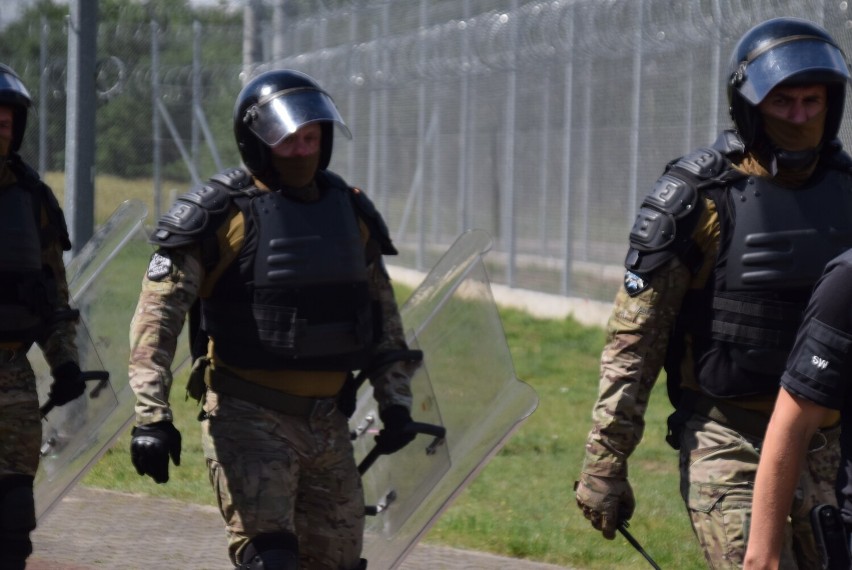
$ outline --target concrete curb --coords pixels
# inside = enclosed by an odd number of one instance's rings
[[[570,316],[584,325],[604,327],[610,315],[612,308],[612,303],[606,303],[587,299],[563,296],[528,290],[511,288],[500,284],[492,283],[491,287],[496,303],[500,306],[514,308],[525,311],[538,318],[563,319]],[[388,266],[388,272],[393,280],[411,287],[417,287],[427,275],[422,272],[406,268],[394,266]]]

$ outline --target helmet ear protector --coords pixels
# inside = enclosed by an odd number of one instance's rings
[[[15,153],[20,149],[26,128],[28,110],[32,104],[31,96],[18,75],[7,65],[0,63],[0,106],[6,106],[11,108],[13,112],[13,136],[10,150]]]
[[[752,147],[759,141],[762,131],[761,117],[757,107],[773,88],[782,85],[799,85],[826,84],[828,88],[828,106],[823,143],[833,140],[839,131],[845,99],[845,87],[850,77],[849,66],[842,50],[824,29],[806,20],[794,18],[775,18],[756,25],[744,34],[735,47],[731,58],[727,88],[730,114],[736,128],[747,147]]]

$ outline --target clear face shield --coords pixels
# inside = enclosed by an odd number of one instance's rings
[[[342,134],[351,140],[351,133],[342,118],[330,96],[321,90],[309,87],[297,87],[264,95],[258,102],[247,109],[243,120],[250,130],[262,141],[270,147],[274,147],[287,137],[293,134],[300,128],[311,123],[328,121],[336,124]]]
[[[774,87],[792,79],[800,83],[849,82],[850,73],[844,55],[840,48],[817,37],[807,37],[796,36],[780,40],[765,47],[753,50],[740,65],[737,81],[737,89],[748,103],[755,106],[761,102]]]
[[[28,91],[19,78],[9,73],[5,73],[0,70],[0,101],[4,101],[9,104],[17,104],[28,105],[31,97]]]

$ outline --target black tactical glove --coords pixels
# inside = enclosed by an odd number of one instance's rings
[[[413,422],[410,413],[407,408],[401,405],[393,405],[379,412],[380,418],[383,424],[383,428],[375,438],[376,444],[376,449],[379,454],[391,454],[403,448],[417,436],[415,430],[406,430],[407,426]]]
[[[600,530],[606,539],[611,540],[615,538],[618,526],[623,522],[631,518],[635,509],[635,501],[632,489],[626,478],[622,477],[608,477],[595,475],[587,473],[581,473],[579,481],[575,482],[576,499],[578,506],[595,529]]]
[[[54,379],[49,391],[48,396],[49,400],[56,406],[61,406],[68,403],[77,398],[84,393],[86,385],[84,380],[81,376],[81,370],[77,364],[69,361],[52,370],[51,374]]]
[[[180,465],[181,442],[181,435],[171,422],[162,421],[155,423],[134,427],[132,431],[131,450],[131,460],[139,475],[150,475],[156,483],[165,483],[169,480],[168,465],[169,455],[176,467]]]

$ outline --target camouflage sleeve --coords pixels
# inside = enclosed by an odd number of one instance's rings
[[[371,298],[379,303],[382,317],[382,335],[378,347],[379,351],[407,349],[402,322],[392,287],[381,257],[368,266],[370,292]],[[381,410],[393,405],[402,405],[410,410],[412,399],[410,380],[417,366],[406,362],[396,362],[371,380],[375,396]]]
[[[161,421],[172,421],[172,413],[169,404],[169,395],[173,380],[171,368],[176,349],[177,341],[187,314],[198,293],[203,272],[200,256],[196,249],[161,249],[154,254],[142,282],[142,289],[130,328],[130,355],[129,380],[136,397],[136,424],[141,425]]]
[[[45,339],[39,341],[39,345],[49,366],[53,369],[67,362],[79,363],[78,348],[76,342],[76,320],[63,319],[58,322]],[[69,309],[69,291],[63,257],[63,249],[60,240],[50,240],[49,244],[42,250],[42,264],[50,269],[54,275],[57,291],[58,307],[60,311]]]
[[[676,258],[653,273],[647,287],[632,298],[622,286],[616,297],[614,308],[607,325],[607,342],[602,352],[599,394],[592,413],[593,427],[587,438],[583,472],[600,476],[627,477],[627,459],[641,440],[645,426],[644,417],[651,391],[662,368],[670,331],[690,282],[690,273]]]

